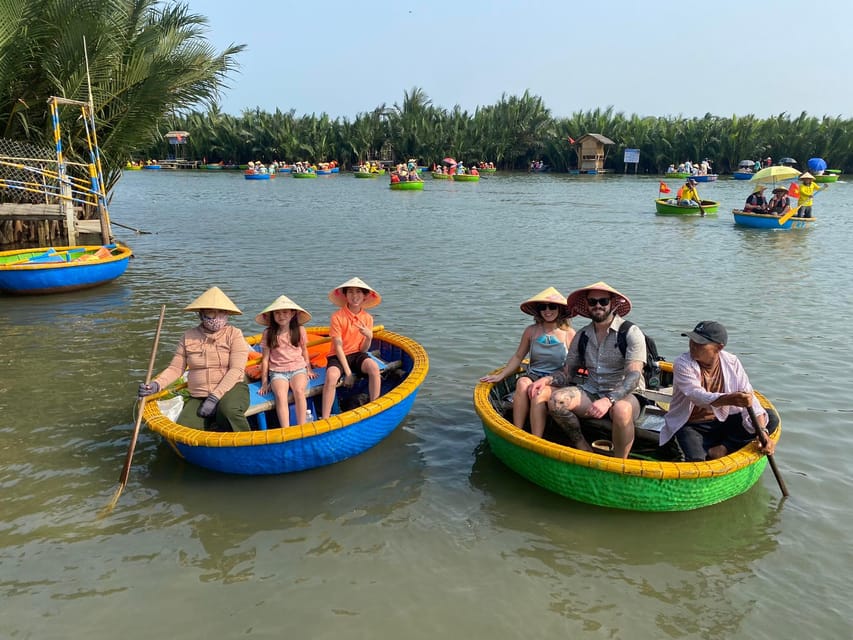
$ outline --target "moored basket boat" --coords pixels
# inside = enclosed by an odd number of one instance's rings
[[[149,401],[144,404],[143,419],[149,428],[163,437],[181,457],[193,464],[220,472],[252,475],[288,473],[336,463],[361,453],[375,446],[396,429],[410,411],[429,368],[427,353],[420,344],[402,335],[380,329],[375,331],[371,351],[382,360],[383,377],[381,394],[375,401],[358,405],[358,399],[366,391],[366,380],[361,380],[350,389],[338,387],[336,409],[328,420],[319,419],[302,425],[283,428],[278,426],[272,395],[258,396],[259,381],[250,385],[252,407],[246,412],[253,430],[246,432],[211,432],[194,429],[177,424],[164,415],[157,401]],[[309,382],[308,407],[319,415],[320,393],[325,375],[325,368],[315,367],[319,377]],[[309,341],[328,335],[328,328],[309,327]],[[162,392],[151,399],[163,398],[166,392]],[[340,409],[352,405],[351,410]]]
[[[810,227],[816,218],[804,218],[793,216],[789,218],[781,224],[779,222],[782,217],[770,214],[761,214],[750,212],[746,212],[739,209],[733,209],[732,212],[735,223],[741,226],[774,230],[804,229]]]
[[[83,245],[4,251],[0,252],[0,292],[18,295],[35,295],[73,291],[97,286],[114,280],[125,272],[133,252],[128,246],[118,245],[93,246]]]
[[[695,509],[716,504],[745,492],[758,481],[767,464],[767,457],[759,453],[755,444],[751,443],[743,448],[719,459],[703,462],[682,462],[633,457],[624,460],[597,453],[583,451],[540,438],[516,427],[503,416],[503,397],[512,392],[516,380],[512,376],[497,384],[479,383],[474,390],[474,408],[483,422],[486,438],[493,453],[503,462],[520,475],[544,488],[575,500],[601,506],[638,511],[678,511]],[[781,431],[781,420],[774,406],[757,391],[756,396],[768,412],[772,439],[778,443]],[[661,369],[671,371],[671,363],[664,362]],[[637,428],[637,441],[641,440],[642,428]]]
[[[702,213],[699,206],[681,206],[671,203],[671,199],[658,198],[655,201],[657,215],[679,215],[683,216],[698,215]],[[706,215],[711,214],[713,215],[717,213],[719,208],[719,201],[702,200],[702,208]]]
[[[404,181],[402,182],[398,182],[390,183],[391,190],[423,190],[425,184],[421,181]]]

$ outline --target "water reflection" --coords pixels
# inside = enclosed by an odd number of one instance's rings
[[[755,576],[754,565],[778,548],[779,518],[778,505],[761,484],[742,495],[718,505],[696,511],[656,514],[606,509],[569,500],[530,483],[501,463],[492,453],[484,440],[477,447],[469,479],[471,487],[483,494],[482,508],[496,531],[508,529],[521,533],[524,544],[505,553],[523,562],[530,572],[554,583],[549,609],[569,618],[606,627],[610,614],[600,612],[601,599],[608,599],[600,590],[621,592],[617,597],[653,612],[655,634],[676,637],[697,632],[703,637],[729,637],[739,629],[752,608],[752,601],[739,597],[739,591]],[[639,632],[637,637],[653,637]]]
[[[159,443],[137,472],[137,487],[124,505],[124,496],[116,512],[115,534],[142,526],[165,527],[179,525],[189,528],[189,537],[198,541],[201,547],[182,545],[179,558],[183,566],[197,568],[202,582],[235,582],[255,578],[272,568],[257,564],[258,555],[274,549],[288,554],[288,545],[311,545],[314,553],[335,553],[347,545],[347,541],[336,539],[331,532],[364,525],[379,525],[392,522],[399,511],[419,498],[425,476],[424,461],[417,451],[418,438],[406,427],[398,429],[377,446],[361,455],[337,464],[305,472],[275,476],[236,476],[216,473],[184,463],[164,441]]]

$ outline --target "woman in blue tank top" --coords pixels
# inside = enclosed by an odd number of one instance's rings
[[[528,394],[529,387],[534,381],[563,367],[570,343],[575,333],[570,324],[566,299],[552,286],[520,304],[520,308],[524,313],[534,316],[535,322],[524,329],[518,348],[506,366],[498,373],[481,377],[481,382],[496,383],[517,372],[524,359],[529,355],[529,362],[524,373],[518,378],[513,399],[513,424],[523,430],[529,414],[531,434],[542,438],[547,417],[547,403],[550,396],[551,387],[544,388],[536,397],[531,399]]]

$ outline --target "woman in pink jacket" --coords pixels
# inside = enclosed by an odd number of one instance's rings
[[[183,426],[212,431],[249,431],[250,427],[245,415],[249,405],[249,392],[244,375],[249,348],[241,330],[228,324],[230,315],[242,313],[218,287],[211,287],[184,309],[197,312],[200,324],[185,333],[178,344],[175,355],[167,368],[148,384],[140,383],[138,395],[142,397],[155,393],[175,381],[186,371],[189,394],[177,422]]]

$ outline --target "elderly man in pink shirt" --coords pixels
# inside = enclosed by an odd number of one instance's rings
[[[723,350],[728,338],[724,325],[714,321],[704,321],[697,324],[693,330],[682,334],[690,339],[689,352],[680,355],[673,364],[673,396],[660,437],[661,446],[675,436],[687,461],[702,461],[720,458],[746,445],[756,437],[756,427],[767,433],[768,415],[753,394],[753,389],[740,361],[735,355]],[[760,425],[752,425],[747,411],[751,405]],[[768,438],[763,453],[772,454],[776,444]]]

